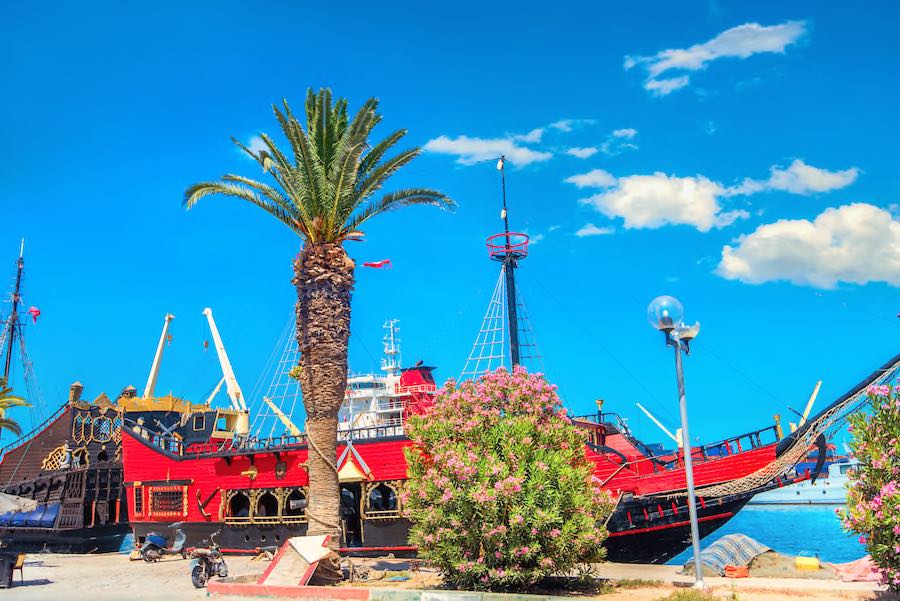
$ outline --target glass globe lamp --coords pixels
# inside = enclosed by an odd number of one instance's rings
[[[676,298],[669,296],[660,296],[652,300],[648,307],[647,312],[648,320],[653,327],[664,332],[669,332],[682,323],[684,316],[684,310],[682,305]]]

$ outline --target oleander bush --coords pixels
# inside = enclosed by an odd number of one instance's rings
[[[554,387],[540,374],[531,374],[518,366],[512,373],[502,368],[475,381],[449,382],[436,396],[434,405],[426,414],[409,419],[409,435],[414,444],[406,450],[410,477],[402,496],[405,513],[413,522],[410,540],[418,547],[420,556],[440,570],[446,584],[464,589],[521,590],[549,575],[603,559],[604,524],[614,505],[611,497],[592,480],[592,464],[585,455],[584,435],[568,418]]]
[[[867,388],[869,410],[851,415],[849,427],[853,436],[851,448],[860,463],[858,468],[850,471],[846,509],[842,511],[844,528],[857,534],[881,572],[884,580],[893,590],[900,591],[900,442],[900,386],[880,385]]]

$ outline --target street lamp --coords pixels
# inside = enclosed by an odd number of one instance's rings
[[[699,532],[694,484],[691,446],[689,432],[682,363],[682,351],[687,356],[690,351],[690,341],[698,336],[700,328],[699,322],[690,327],[683,323],[684,309],[678,300],[670,296],[660,296],[653,300],[648,307],[648,319],[653,327],[664,333],[666,345],[674,347],[682,432],[682,447],[686,474],[688,503],[695,568],[695,588],[704,588],[701,556],[700,553]]]

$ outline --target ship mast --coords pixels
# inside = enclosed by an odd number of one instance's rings
[[[6,340],[6,352],[3,376],[8,383],[10,374],[12,357],[15,341],[15,337],[18,332],[18,309],[21,298],[21,285],[24,267],[24,237],[20,246],[20,253],[17,263],[17,271],[12,301],[11,313],[7,319],[5,336]]]
[[[505,183],[505,156],[501,156],[497,164],[501,177],[502,200],[503,206],[501,214],[504,224],[504,234],[502,234],[504,245],[503,252],[492,254],[492,258],[501,262],[506,280],[506,299],[510,349],[511,368],[521,364],[520,354],[515,271],[518,265],[518,259],[526,257],[527,247],[527,236],[525,249],[516,249],[517,244],[513,244],[509,228],[506,190]]]

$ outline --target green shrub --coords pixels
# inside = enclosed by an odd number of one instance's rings
[[[409,435],[415,445],[407,450],[409,481],[403,497],[406,514],[413,522],[410,540],[418,547],[420,556],[441,571],[447,585],[470,589],[524,589],[550,574],[566,572],[578,564],[603,559],[604,524],[613,506],[610,496],[592,481],[593,464],[585,457],[584,434],[569,421],[554,388],[539,374],[530,374],[518,366],[512,374],[503,369],[457,386],[452,380],[436,395],[435,404],[425,415],[410,418]]]
[[[881,385],[868,387],[869,411],[855,414],[850,416],[850,429],[853,435],[851,447],[861,465],[850,473],[847,506],[842,513],[845,528],[860,535],[859,539],[880,569],[885,582],[895,591],[900,590],[900,443],[900,386]]]

